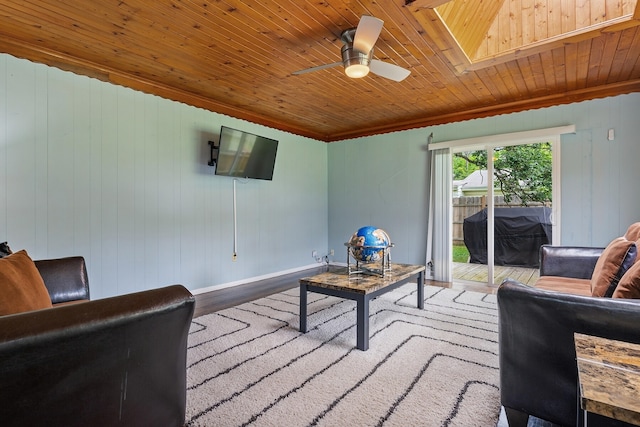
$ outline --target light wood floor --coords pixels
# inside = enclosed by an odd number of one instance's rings
[[[325,265],[315,268],[272,278],[218,290],[196,295],[196,304],[194,318],[263,297],[297,287],[299,278],[315,275],[327,270]],[[487,284],[487,266],[478,264],[454,263],[453,271],[454,283],[426,280],[424,284],[463,290],[467,290],[492,294],[497,291],[498,285],[494,284]],[[512,267],[503,267],[495,266],[495,283],[500,284],[504,278],[509,277],[531,285],[538,278],[538,270]]]
[[[514,279],[526,284],[533,285],[539,277],[539,269],[535,268],[528,268],[505,266],[494,266],[494,284],[488,284],[488,270],[487,266],[482,264],[460,263],[453,263],[453,274],[454,283],[447,287],[459,289],[465,289],[488,293],[495,293],[499,285],[504,279],[509,278]]]

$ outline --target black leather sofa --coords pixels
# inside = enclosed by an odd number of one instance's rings
[[[84,258],[79,256],[58,259],[36,260],[34,262],[46,286],[50,296],[53,305],[86,301],[90,299],[90,292],[88,280],[88,275]]]
[[[579,407],[578,394],[578,378],[574,340],[575,332],[635,343],[640,343],[640,300],[604,298],[553,291],[528,286],[507,278],[498,289],[501,402],[504,407],[510,427],[526,426],[530,416],[546,420],[561,426],[578,426],[583,424],[583,414]],[[555,247],[543,247],[541,253],[541,275],[586,279],[590,277],[602,249],[598,248]],[[588,426],[627,426],[627,424],[593,414],[588,414]]]
[[[0,425],[7,426],[179,426],[184,425],[186,405],[186,366],[187,338],[195,303],[193,295],[183,286],[177,285],[104,299],[68,304],[89,299],[89,290],[84,258],[74,257],[57,260],[36,261],[37,266],[54,303],[54,308],[0,316]]]

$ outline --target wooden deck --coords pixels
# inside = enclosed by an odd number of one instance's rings
[[[494,266],[494,286],[498,286],[504,279],[509,278],[515,279],[523,283],[533,285],[539,277],[539,269],[503,266]],[[482,264],[464,263],[453,263],[453,275],[454,281],[471,282],[480,282],[485,285],[492,285],[487,283],[488,275],[487,266]]]
[[[453,282],[443,282],[426,279],[425,283],[430,285],[462,290],[466,290],[494,294],[496,293],[500,283],[508,277],[533,286],[539,275],[539,269],[515,267],[494,266],[494,283],[490,284],[487,282],[488,278],[487,266],[482,264],[462,263],[453,263]]]

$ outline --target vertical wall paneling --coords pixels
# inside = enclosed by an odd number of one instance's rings
[[[48,193],[49,183],[49,160],[48,155],[50,148],[50,138],[46,129],[49,121],[49,74],[46,68],[38,68],[34,70],[32,98],[33,106],[33,114],[31,118],[31,128],[25,129],[26,134],[33,133],[35,148],[35,161],[33,165],[34,170],[29,171],[35,176],[35,214],[34,241],[24,245],[32,251],[47,247],[49,243],[48,229],[49,217],[49,197]]]
[[[638,107],[639,103],[632,97],[622,97],[616,98],[618,106],[610,115],[610,128],[614,128],[616,138],[608,143],[622,146],[618,151],[620,156],[621,162],[628,164],[630,159],[640,159],[640,120],[638,120]],[[637,198],[638,178],[634,170],[626,168],[620,168],[620,194],[621,202],[618,210],[621,224],[628,224],[640,220],[640,214],[638,211],[638,204],[640,204],[640,197]]]
[[[591,139],[591,132],[579,129],[574,135],[569,134],[562,137],[561,157],[563,174],[561,178],[562,192],[561,208],[563,221],[562,228],[562,240],[565,245],[569,242],[579,242],[586,246],[592,245],[592,231],[589,225],[592,223],[591,207],[592,182],[590,176],[581,172],[591,169],[592,150]],[[578,106],[579,111],[585,107]],[[572,221],[566,221],[567,216]]]
[[[8,127],[8,99],[7,86],[8,81],[7,70],[7,56],[0,56],[0,177],[7,177],[8,173],[7,169],[8,163],[7,149],[9,132]],[[7,192],[8,183],[6,179],[0,186],[0,240],[4,241],[7,237],[7,201],[8,203]]]
[[[132,214],[133,228],[132,241],[130,245],[132,267],[127,276],[130,283],[140,284],[143,289],[148,289],[148,284],[145,280],[147,267],[145,260],[146,255],[145,250],[146,243],[145,238],[146,219],[145,214],[145,178],[148,155],[145,142],[146,129],[144,125],[146,117],[145,101],[147,97],[140,93],[134,93],[131,98],[134,127],[132,138],[128,142],[132,147],[132,190],[133,210]]]
[[[135,93],[130,90],[119,88],[116,95],[116,105],[117,135],[113,142],[115,147],[114,170],[115,168],[114,185],[117,210],[115,214],[116,228],[116,262],[118,267],[116,280],[119,285],[118,293],[126,293],[134,290],[129,284],[134,271],[135,253],[135,248],[130,239],[135,233],[135,221],[137,214],[135,208],[136,190],[135,135],[136,121],[128,119],[135,116]]]
[[[102,274],[100,282],[104,284],[105,289],[112,288],[116,294],[122,294],[125,287],[118,283],[118,221],[118,171],[117,167],[118,153],[118,129],[121,125],[118,121],[118,87],[111,91],[103,87],[101,92],[100,143],[99,147],[100,155],[101,184],[99,205],[101,221],[98,225],[101,236],[101,257],[94,260],[102,264]],[[49,193],[53,193],[55,189],[51,189]]]
[[[87,259],[92,298],[98,298],[179,283],[193,290],[246,281],[314,265],[311,250],[326,251],[328,230],[327,144],[275,130],[41,65],[0,54],[0,218],[0,241],[7,240],[14,250],[27,249],[34,259],[81,255]],[[242,251],[236,263],[232,261],[232,179],[213,175],[215,170],[207,165],[209,154],[208,140],[217,140],[221,124],[281,140],[273,181],[246,180],[239,188],[238,236]]]
[[[14,250],[25,248],[36,259],[82,254],[87,260],[93,298],[97,298],[180,282],[194,291],[313,265],[312,249],[323,255],[334,248],[336,262],[346,262],[345,240],[360,226],[370,223],[388,229],[395,244],[394,261],[423,263],[426,249],[426,138],[432,131],[439,141],[571,124],[576,124],[577,134],[562,137],[562,240],[564,244],[604,245],[614,236],[623,233],[630,222],[640,220],[640,199],[633,197],[640,172],[638,168],[640,124],[635,113],[640,107],[640,93],[327,144],[283,132],[0,54],[0,241],[8,240]],[[208,165],[208,140],[216,140],[222,124],[280,140],[273,182],[251,180],[238,184],[238,260],[232,261],[233,240],[232,179],[216,176]],[[615,127],[615,141],[606,140],[607,129]]]
[[[160,118],[158,102],[155,97],[144,97],[143,109],[144,113],[143,124],[144,128],[144,137],[142,141],[145,150],[144,173],[143,179],[144,189],[140,196],[144,201],[142,217],[144,218],[143,228],[144,232],[144,244],[141,249],[144,255],[143,264],[145,268],[143,285],[147,288],[147,283],[157,282],[159,241],[159,187],[159,136],[158,131]]]
[[[74,244],[74,226],[73,203],[76,191],[74,171],[74,114],[74,90],[73,75],[53,72],[47,73],[47,145],[46,150],[48,162],[46,167],[47,181],[47,250],[55,248],[69,254]],[[48,189],[65,188],[65,192],[53,198]]]
[[[91,80],[87,78],[73,78],[71,82],[73,86],[73,104],[72,109],[73,123],[72,134],[68,136],[74,141],[71,149],[73,177],[72,184],[74,188],[73,198],[71,202],[73,219],[73,246],[68,249],[68,254],[73,255],[78,253],[89,254],[91,250],[89,240],[83,237],[91,234],[91,217],[88,213],[87,208],[91,202],[91,179],[92,173],[90,160],[92,151],[91,134]],[[55,242],[48,242],[53,244],[51,250],[55,250]]]
[[[394,204],[386,204],[380,193],[379,180],[390,170],[399,171],[400,162],[424,158],[421,146],[432,131],[436,137],[435,142],[572,124],[576,124],[576,134],[562,135],[561,173],[562,197],[562,243],[568,245],[605,246],[611,239],[624,233],[629,224],[640,220],[640,198],[634,197],[635,191],[632,186],[640,177],[636,159],[640,156],[640,147],[637,137],[640,133],[640,123],[633,115],[640,107],[640,93],[602,99],[408,131],[397,133],[391,142],[388,135],[329,144],[329,247],[341,245],[357,227],[372,218],[381,218],[390,223],[389,228],[401,230],[390,235],[397,245],[393,252],[395,261],[423,263],[427,247],[420,243],[426,239],[424,228],[427,216],[424,185],[427,171],[426,160],[412,165],[410,177],[403,186],[397,182]],[[606,139],[606,131],[612,127],[616,128],[616,137],[613,142]],[[398,214],[397,204],[407,211],[414,212],[413,216]],[[384,172],[374,169],[380,166],[382,156],[386,160]],[[417,236],[411,240],[404,236]],[[386,151],[377,148],[386,146]]]
[[[337,261],[346,262],[346,251],[344,244],[359,227],[370,225],[381,227],[388,232],[395,245],[391,258],[398,262],[424,263],[426,248],[426,208],[427,194],[425,187],[427,168],[426,163],[427,151],[422,148],[426,145],[426,137],[423,132],[414,130],[337,143],[329,144],[329,220],[329,247],[336,249]]]
[[[593,229],[593,240],[598,241],[605,241],[608,237],[617,232],[619,224],[619,217],[618,210],[620,202],[620,167],[621,163],[620,152],[620,145],[607,140],[607,130],[610,117],[609,111],[618,104],[615,100],[608,98],[601,102],[593,105],[590,112],[592,155],[592,194],[597,197],[601,208],[594,207],[592,213],[594,222],[601,225]],[[615,210],[610,208],[616,206]]]
[[[102,132],[102,90],[104,86],[93,79],[90,85],[90,102],[87,107],[90,111],[90,138],[87,142],[91,145],[90,156],[83,161],[88,161],[90,168],[90,194],[89,205],[85,212],[89,215],[90,231],[88,238],[90,250],[84,253],[79,251],[76,255],[83,255],[91,268],[89,272],[90,290],[92,298],[104,295],[102,276],[103,269],[102,247],[103,234],[102,221],[103,213],[101,208],[103,198],[102,181],[102,147],[103,143]],[[43,258],[48,257],[50,253],[42,251],[39,256]],[[113,283],[113,293],[116,293],[115,283]]]
[[[36,219],[36,210],[38,201],[36,197],[36,188],[39,183],[37,175],[33,173],[36,163],[40,165],[37,155],[37,135],[29,130],[36,128],[35,117],[35,100],[40,98],[34,89],[41,88],[36,82],[37,76],[34,70],[26,63],[14,64],[10,60],[7,64],[6,78],[4,85],[6,89],[6,115],[5,120],[7,124],[6,160],[2,163],[6,164],[6,206],[6,220],[7,234],[2,240],[18,239],[25,242],[18,249],[27,249],[30,253],[33,251],[36,238],[36,230],[34,226]],[[9,182],[19,182],[21,185],[10,185]],[[20,96],[25,92],[29,96]]]

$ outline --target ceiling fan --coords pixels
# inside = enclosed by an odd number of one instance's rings
[[[364,15],[360,20],[357,28],[353,28],[343,31],[340,37],[344,44],[341,50],[342,57],[342,61],[309,68],[291,73],[297,75],[343,65],[347,76],[353,78],[360,78],[366,76],[370,71],[382,77],[399,82],[405,79],[410,73],[410,71],[397,65],[373,59],[373,48],[378,38],[383,26],[383,21],[375,17]]]

